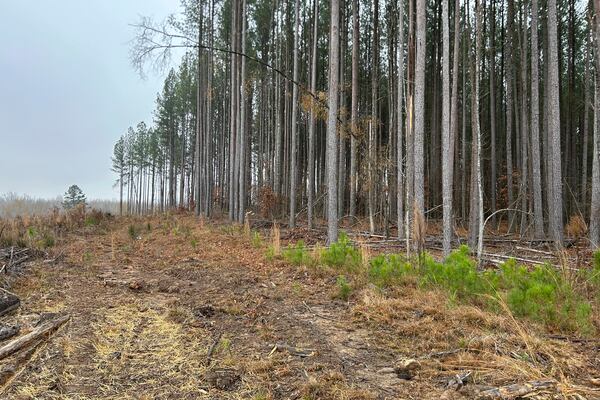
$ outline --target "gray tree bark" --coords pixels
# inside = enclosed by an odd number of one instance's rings
[[[315,165],[315,134],[316,120],[314,107],[311,107],[309,125],[308,154],[308,193],[307,216],[308,227],[313,228],[314,197]],[[310,89],[312,93],[316,93],[317,67],[318,33],[318,0],[314,0],[313,37],[311,63],[311,78]]]
[[[397,216],[398,238],[403,239],[405,235],[404,228],[404,183],[403,152],[403,122],[404,100],[404,77],[405,73],[404,68],[404,2],[399,0],[398,7],[398,21],[397,25],[398,33],[397,51],[398,67],[397,90],[397,139],[396,146],[397,188],[397,204]]]
[[[442,1],[442,28],[443,32],[442,67],[442,124],[441,128],[442,140],[442,161],[443,221],[443,251],[446,256],[450,253],[451,248],[452,230],[451,216],[452,212],[452,171],[453,166],[451,162],[451,141],[450,137],[451,133],[450,126],[450,70],[449,55],[450,51],[449,34],[449,18],[448,5],[449,1]]]
[[[595,90],[594,129],[592,171],[592,186],[590,214],[590,223],[589,236],[592,247],[596,248],[600,247],[600,110],[600,16],[600,0],[594,0],[595,15],[593,21],[594,33],[595,67]]]
[[[532,0],[531,39],[531,138],[533,189],[534,217],[534,235],[538,238],[545,238],[544,227],[542,195],[541,172],[540,149],[539,120],[539,62],[538,39],[538,0]]]
[[[556,0],[548,0],[548,43],[549,49],[548,54],[549,72],[547,88],[549,96],[549,103],[548,108],[550,153],[552,177],[551,183],[552,189],[552,196],[549,202],[550,206],[549,212],[550,228],[551,237],[554,241],[557,247],[562,247],[563,241],[563,212],[562,189],[561,162],[560,123],[558,56],[557,19]]]
[[[352,0],[353,24],[352,67],[351,112],[351,127],[350,170],[350,195],[349,204],[350,208],[349,213],[352,218],[356,213],[356,197],[357,175],[357,153],[358,141],[356,137],[358,134],[358,100],[359,56],[359,4],[358,0]]]
[[[296,198],[297,162],[297,122],[298,100],[298,85],[294,82],[292,92],[292,110],[290,156],[290,199],[289,222],[289,228],[295,228]],[[295,0],[295,7],[294,39],[293,58],[293,81],[298,82],[299,67],[298,67],[299,21],[299,0]]]
[[[415,212],[424,217],[424,145],[425,123],[425,94],[426,40],[426,0],[417,0],[416,5],[416,49],[415,72],[414,101],[414,197],[414,202]]]
[[[378,118],[378,71],[379,67],[378,52],[379,41],[378,28],[378,16],[379,0],[373,0],[373,30],[372,53],[371,82],[371,119],[369,127],[368,148],[368,211],[370,231],[372,235],[375,231],[375,224],[374,220],[375,208],[374,192],[377,178],[376,141],[379,123]]]
[[[241,57],[241,80],[239,88],[240,94],[240,105],[239,134],[239,175],[238,173],[239,188],[238,211],[237,220],[243,224],[245,216],[246,194],[246,158],[247,136],[248,138],[246,111],[247,106],[246,91],[246,57]],[[241,50],[242,54],[246,54],[246,0],[242,0],[242,10],[241,15],[242,21]]]
[[[327,200],[328,224],[328,241],[330,244],[336,242],[338,237],[337,176],[337,124],[339,69],[339,0],[331,0],[331,7],[330,37],[329,44],[330,48],[329,53],[329,89],[328,98],[329,106],[326,142],[327,184],[328,189]]]

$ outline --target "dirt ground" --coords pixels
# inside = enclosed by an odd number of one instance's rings
[[[485,390],[509,384],[543,381],[545,386],[533,396],[542,399],[600,399],[600,340],[552,336],[536,325],[513,319],[511,315],[486,313],[475,307],[456,304],[443,293],[425,291],[410,284],[385,293],[364,283],[346,302],[336,298],[336,272],[288,265],[281,261],[268,261],[265,256],[268,237],[260,243],[245,236],[241,228],[198,222],[186,214],[129,221],[114,222],[110,226],[89,228],[62,239],[53,251],[60,256],[53,263],[35,262],[10,287],[22,300],[22,309],[2,322],[20,321],[24,325],[46,313],[70,314],[71,319],[30,354],[24,367],[14,370],[0,390],[1,399],[438,399],[484,398]]]

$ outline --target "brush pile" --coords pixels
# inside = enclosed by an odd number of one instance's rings
[[[40,250],[24,247],[24,248],[12,246],[10,247],[0,248],[0,273],[18,272],[22,265],[27,262],[40,258],[47,258],[48,254],[45,252]]]

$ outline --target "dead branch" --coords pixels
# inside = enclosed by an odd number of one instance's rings
[[[556,384],[556,382],[552,380],[537,380],[519,384],[515,384],[489,389],[480,392],[477,398],[483,400],[510,400],[514,399],[545,390],[553,388]]]
[[[12,337],[18,334],[20,330],[20,326],[18,325],[11,325],[13,326],[7,325],[5,325],[0,327],[0,341],[2,341]]]
[[[220,342],[221,337],[223,332],[219,332],[214,339],[212,344],[207,353],[206,360],[206,365],[209,366],[212,361],[212,355],[217,346]]]
[[[68,314],[52,321],[46,322],[27,334],[20,337],[0,348],[0,360],[1,360],[28,346],[38,339],[52,332],[68,321],[70,317]]]

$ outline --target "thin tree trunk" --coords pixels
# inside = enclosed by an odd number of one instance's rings
[[[490,29],[490,55],[489,59],[490,71],[489,87],[490,93],[490,100],[489,104],[490,116],[490,199],[490,211],[492,214],[496,211],[497,201],[497,171],[496,148],[496,96],[495,92],[496,88],[496,69],[495,71],[496,60],[496,0],[491,0]],[[492,216],[492,222],[495,222],[495,216]]]
[[[397,204],[397,211],[398,238],[403,239],[405,235],[404,228],[404,181],[403,176],[404,172],[403,163],[403,136],[404,132],[403,127],[404,95],[404,77],[405,73],[404,66],[404,0],[399,0],[398,5],[398,21],[397,25],[398,33],[397,51],[398,67],[397,90],[397,141],[396,145],[397,181]]]
[[[600,247],[600,0],[594,0],[595,15],[593,21],[594,33],[595,67],[595,90],[594,125],[594,129],[592,169],[592,186],[590,216],[590,224],[589,237],[592,247],[596,248]]]
[[[507,41],[506,47],[508,55],[508,73],[506,85],[506,164],[507,186],[507,192],[508,208],[514,208],[513,163],[512,153],[513,121],[513,92],[514,70],[513,39],[514,7],[514,0],[508,0],[507,31],[506,39]],[[508,211],[509,221],[513,221],[513,211]]]
[[[239,150],[238,154],[239,162],[239,169],[238,180],[239,186],[238,209],[237,219],[240,223],[244,223],[245,214],[246,196],[246,151],[248,134],[247,129],[248,125],[246,115],[247,102],[246,89],[246,57],[241,57],[241,80],[239,88],[240,98],[239,138]],[[242,10],[241,14],[242,22],[241,45],[241,51],[244,55],[246,51],[246,0],[242,0]]]
[[[557,247],[562,247],[563,241],[563,215],[561,165],[560,122],[558,56],[557,19],[556,0],[548,0],[548,37],[549,49],[548,53],[549,73],[547,88],[549,92],[549,103],[548,107],[549,129],[550,154],[552,174],[552,197],[550,203],[549,215],[551,236]]]
[[[415,214],[424,217],[424,146],[425,124],[425,92],[426,86],[425,79],[426,57],[426,0],[417,0],[416,5],[416,50],[415,73],[414,100],[414,116],[415,120],[414,131],[414,202]]]
[[[289,222],[289,228],[295,228],[296,198],[297,158],[297,123],[298,85],[293,83],[292,93],[291,116],[291,132],[290,155],[290,199]],[[298,62],[299,28],[299,0],[295,0],[295,5],[294,42],[293,55],[293,78],[294,82],[298,82],[299,67]]]
[[[451,144],[450,115],[450,68],[449,55],[450,51],[449,26],[449,1],[442,1],[442,28],[443,32],[442,37],[443,46],[442,55],[442,125],[441,129],[442,141],[442,161],[443,213],[443,251],[446,256],[450,253],[451,248],[452,230],[451,216],[452,212],[452,160],[450,154],[452,150]]]
[[[533,171],[533,191],[534,213],[534,234],[536,238],[544,238],[544,227],[542,197],[541,174],[540,149],[539,128],[539,72],[538,33],[538,0],[532,0],[531,41],[531,144]]]
[[[478,229],[477,252],[477,258],[480,263],[483,250],[483,231],[484,227],[483,200],[483,187],[481,165],[481,136],[479,116],[479,71],[478,71],[481,54],[482,28],[483,16],[484,0],[476,0],[476,36],[475,51],[474,74],[474,80],[475,84],[473,89],[472,102],[472,118],[474,137],[476,144],[476,176],[477,198],[478,207],[477,211],[478,215]]]
[[[374,192],[375,188],[377,174],[376,147],[378,127],[379,123],[378,118],[378,52],[379,38],[378,31],[379,19],[378,15],[379,1],[373,0],[373,29],[372,52],[371,83],[371,118],[369,127],[368,150],[368,211],[370,231],[373,235],[375,231],[375,224],[374,220],[375,208]]]
[[[229,208],[228,212],[230,221],[235,218],[235,200],[236,192],[235,188],[237,187],[235,168],[236,168],[236,136],[237,128],[236,124],[237,120],[236,116],[237,112],[237,95],[238,91],[237,78],[237,57],[231,53],[231,81],[230,94],[231,98],[230,105],[230,122],[229,159]],[[232,13],[231,38],[231,48],[236,50],[237,8],[237,0],[232,1]]]
[[[315,105],[311,107],[309,126],[308,153],[308,203],[307,207],[308,211],[308,227],[312,229],[313,225],[315,174],[315,140],[316,114]],[[317,71],[318,32],[318,17],[319,7],[318,0],[314,0],[313,33],[313,37],[311,63],[311,80],[310,89],[312,93],[316,93]],[[354,175],[351,171],[351,180]]]
[[[327,133],[326,155],[327,163],[327,179],[328,193],[327,197],[328,227],[328,241],[330,244],[336,242],[338,237],[337,174],[337,121],[338,99],[339,59],[339,0],[331,0],[331,7],[330,38],[329,43],[330,47],[329,68],[329,93],[328,95],[329,103]]]

